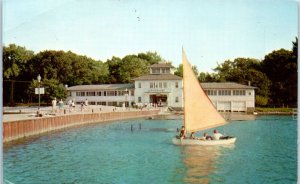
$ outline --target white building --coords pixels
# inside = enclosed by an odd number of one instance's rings
[[[76,86],[68,87],[69,95],[68,99],[74,100],[76,104],[79,104],[87,99],[90,105],[95,105],[116,106],[122,106],[124,102],[127,106],[131,105],[134,101],[134,84],[105,84],[103,85],[80,85]]]
[[[169,64],[155,64],[150,67],[150,74],[139,77],[134,79],[135,83],[135,103],[152,104],[156,104],[159,106],[168,106],[178,108],[182,108],[183,106],[182,78],[178,76],[174,75],[172,69],[174,68]]]
[[[255,107],[255,87],[249,86],[231,82],[226,82],[224,83],[201,83],[201,85],[208,96],[218,111],[229,112],[253,112]]]
[[[139,77],[134,79],[134,84],[114,84],[92,85],[82,85],[69,87],[68,89],[70,97],[67,99],[74,99],[77,104],[83,102],[87,99],[91,105],[122,106],[124,102],[126,106],[130,106],[134,103],[138,105],[153,105],[177,108],[183,108],[183,93],[182,78],[173,74],[173,67],[169,64],[164,64],[161,63],[150,66],[150,74]],[[253,112],[255,107],[255,87],[230,82],[226,83],[201,83],[201,85],[208,96],[217,109],[218,111],[235,112]]]

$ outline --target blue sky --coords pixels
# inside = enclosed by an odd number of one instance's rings
[[[298,23],[297,1],[285,0],[160,0],[35,0],[3,0],[3,38],[4,46],[13,43],[23,46],[36,52],[44,50],[70,50],[78,54],[86,55],[95,59],[105,61],[113,56],[122,57],[129,54],[136,54],[141,52],[156,51],[165,59],[172,62],[177,67],[181,62],[181,50],[183,46],[192,65],[197,65],[199,72],[211,72],[213,68],[227,59],[233,59],[237,57],[247,57],[263,59],[264,55],[274,50],[282,48],[290,49],[297,33]]]

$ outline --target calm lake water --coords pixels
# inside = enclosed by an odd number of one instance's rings
[[[232,146],[226,147],[216,146],[212,147],[190,146],[176,146],[171,143],[171,139],[175,134],[176,128],[182,125],[182,120],[131,120],[85,126],[70,129],[66,131],[53,132],[36,138],[29,139],[14,145],[8,144],[4,145],[4,180],[17,184],[69,183],[139,184],[144,183],[155,183],[159,184],[168,183],[230,183],[264,183],[281,184],[296,183],[297,175],[297,122],[289,116],[262,116],[253,121],[236,121],[218,129],[222,133],[238,136],[237,142]],[[134,131],[130,131],[133,124]],[[138,129],[141,123],[141,130]]]

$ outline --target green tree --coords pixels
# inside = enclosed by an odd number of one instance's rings
[[[76,58],[71,56],[73,55],[69,53],[67,54],[63,51],[46,50],[38,53],[30,60],[30,65],[29,63],[31,77],[34,78],[39,74],[41,75],[42,79],[55,79],[62,82],[62,83],[66,83],[73,71],[72,70],[72,65],[73,59],[75,59]]]
[[[30,60],[33,56],[34,55],[33,51],[28,50],[24,47],[21,47],[14,44],[11,44],[7,47],[4,46],[3,51],[3,78],[6,79],[16,79],[20,76],[24,75],[27,71],[26,70],[28,60]]]
[[[178,76],[183,77],[183,65],[181,64],[180,63],[178,67],[177,67],[175,72],[173,73]],[[193,71],[196,76],[198,77],[199,73],[199,72],[196,65],[193,65],[192,68]]]
[[[70,86],[76,85],[87,84],[103,83],[107,81],[108,76],[109,72],[108,70],[108,66],[100,61],[96,61],[92,59],[85,56],[78,55],[71,52],[57,51],[43,51],[34,56],[31,60],[29,65],[32,77],[36,76],[40,73],[43,79],[54,79],[58,81],[63,84],[67,84]]]
[[[173,73],[178,76],[183,77],[183,65],[181,64],[180,63],[178,67],[177,67],[175,72]]]
[[[298,36],[297,38],[296,36],[295,41],[292,42],[293,46],[292,51],[293,51],[293,55],[297,58],[298,58]]]
[[[140,53],[138,54],[138,58],[142,59],[148,62],[150,66],[151,65],[152,65],[158,63],[160,63],[158,62],[165,60],[156,52],[151,52],[149,51],[145,53]]]
[[[55,79],[42,79],[41,83],[40,84],[41,87],[45,88],[45,94],[42,94],[41,97],[41,102],[44,103],[50,104],[52,99],[53,99],[56,97],[58,99],[65,99],[67,96],[67,92],[65,86],[57,80]],[[39,84],[37,80],[33,80],[29,87],[26,91],[27,95],[31,97],[32,100],[37,102],[38,100],[38,95],[35,94],[35,88],[38,88]]]
[[[201,82],[217,82],[221,81],[219,79],[219,75],[218,75],[214,73],[211,74],[207,72],[206,73],[202,72],[201,72],[198,77],[198,80]]]
[[[267,75],[262,72],[261,69],[261,63],[259,60],[250,58],[237,58],[233,61],[227,60],[223,63],[218,65],[214,70],[218,73],[220,81],[224,82],[228,81],[229,82],[235,82],[247,85],[249,81],[250,83],[251,81],[251,85],[257,87],[256,94],[266,99],[267,100],[269,99],[271,82],[267,76]]]
[[[241,83],[247,84],[249,79],[246,79],[250,77],[248,76],[247,75],[247,71],[251,69],[251,70],[255,70],[259,71],[260,69],[260,61],[256,59],[248,58],[237,58],[233,60],[235,61],[228,60],[224,61],[225,62],[220,65],[219,63],[218,66],[213,70],[215,71],[219,74],[221,82],[222,81],[233,81]]]
[[[191,67],[193,68],[192,69],[195,75],[198,76],[199,74],[199,73],[198,69],[196,65],[195,65]]]
[[[121,58],[113,56],[112,58],[107,60],[106,64],[108,67],[109,72],[109,76],[110,76],[108,81],[110,82],[108,83],[120,83],[121,79],[121,77],[119,71],[120,65],[121,67],[122,60]]]
[[[267,97],[259,96],[261,95],[256,95],[255,98],[255,104],[258,106],[266,106],[268,103],[268,98]]]
[[[28,71],[27,63],[33,56],[33,51],[28,50],[24,47],[21,47],[14,44],[10,44],[10,45],[6,47],[5,45],[3,48],[3,77],[4,81],[3,86],[5,90],[3,92],[3,102],[6,106],[9,102],[11,106],[15,106],[15,101],[23,101],[23,102],[27,100],[27,96],[23,93],[16,95],[14,94],[18,91],[22,91],[25,87],[25,90],[28,86],[30,84],[25,81],[28,80],[27,70]]]
[[[262,63],[262,69],[268,77],[272,82],[271,91],[271,97],[272,99],[271,104],[279,106],[292,105],[292,106],[297,104],[297,60],[292,51],[281,49],[272,52],[266,55]]]
[[[119,69],[119,73],[121,78],[121,83],[125,83],[132,82],[132,79],[146,74],[149,73],[149,69],[148,68],[149,64],[142,59],[134,55],[126,55],[122,60],[122,62]]]

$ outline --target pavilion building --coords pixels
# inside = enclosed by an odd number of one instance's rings
[[[159,63],[149,66],[150,71],[149,74],[133,79],[135,83],[123,84],[112,84],[90,85],[81,85],[68,87],[69,96],[68,99],[74,99],[77,105],[79,104],[87,99],[91,105],[120,106],[126,105],[127,106],[131,106],[135,104],[139,106],[152,106],[171,107],[175,109],[183,109],[183,85],[182,78],[174,74],[174,68],[171,64],[165,63]],[[255,107],[255,87],[231,82],[225,82],[219,83],[215,82],[213,83],[201,83],[202,87],[218,111],[229,112],[253,112]]]

